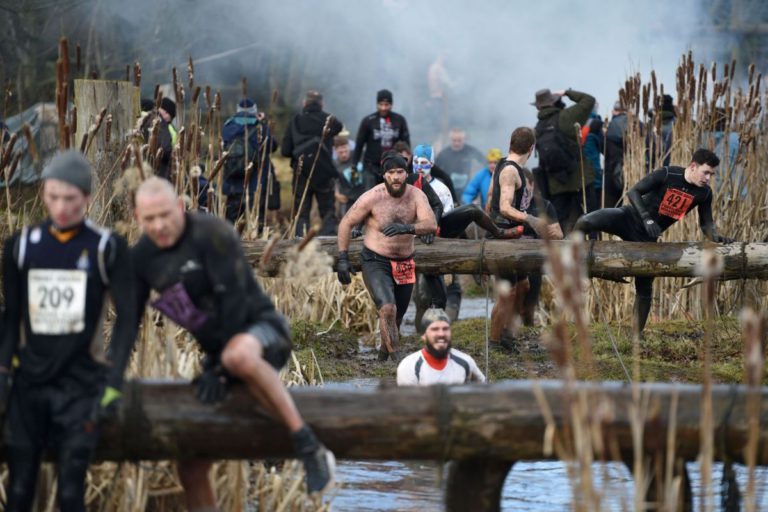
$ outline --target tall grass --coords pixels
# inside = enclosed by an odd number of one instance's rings
[[[654,71],[645,83],[639,74],[629,77],[619,92],[619,97],[628,110],[629,131],[625,140],[624,178],[625,191],[646,175],[646,138],[660,132],[661,116],[651,117],[651,110],[659,112],[664,92],[675,95],[677,117],[674,124],[671,148],[668,153],[671,165],[687,166],[694,150],[701,147],[717,151],[721,158],[717,180],[713,180],[713,214],[719,233],[747,242],[762,242],[768,235],[765,211],[768,192],[765,183],[768,176],[762,162],[768,151],[768,125],[766,121],[766,93],[763,89],[763,79],[751,64],[746,83],[734,82],[735,61],[720,67],[713,63],[709,68],[695,62],[691,52],[683,56],[676,72],[676,82],[669,88],[658,82]],[[655,280],[652,319],[680,318],[703,319],[704,305],[696,286],[685,286],[691,281],[681,278],[664,278]],[[633,287],[597,279],[587,305],[595,319],[600,311],[609,320],[625,320],[630,318],[634,292]],[[747,279],[720,283],[716,292],[716,311],[720,314],[734,313],[748,305],[757,308],[765,307],[766,285],[760,281]],[[691,213],[667,231],[662,240],[669,242],[702,240],[697,214]],[[716,126],[722,122],[724,135],[721,144],[717,144]],[[730,140],[729,133],[735,133],[739,142],[735,148]],[[657,145],[656,161],[662,162],[661,145]]]

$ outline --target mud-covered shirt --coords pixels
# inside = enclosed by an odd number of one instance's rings
[[[713,226],[711,205],[712,199],[712,189],[708,186],[700,187],[687,182],[684,176],[684,167],[670,166],[658,169],[649,174],[632,187],[628,194],[632,205],[631,209],[638,223],[642,223],[649,218],[656,222],[663,232],[694,208],[698,209],[700,226],[705,233],[709,233]]]
[[[520,181],[523,185],[515,191],[514,198],[512,206],[519,211],[526,211],[532,200],[533,196],[530,190],[525,186],[526,180],[521,166],[512,160],[505,159],[498,162],[492,176],[493,189],[489,205],[491,217],[494,222],[501,227],[511,227],[518,224],[502,215],[500,202],[501,194],[500,177],[503,170],[508,167],[513,167],[518,173]]]
[[[137,293],[139,318],[153,289],[159,294],[152,302],[153,307],[190,332],[197,340],[205,352],[219,353],[231,337],[246,330],[250,326],[262,321],[271,321],[279,316],[269,298],[265,295],[256,281],[237,234],[229,223],[210,215],[199,213],[186,213],[184,231],[175,245],[166,249],[158,248],[145,234],[132,249],[137,277]]]
[[[106,379],[110,386],[119,387],[136,335],[133,269],[128,248],[124,239],[87,221],[66,231],[57,231],[49,220],[37,225],[25,227],[6,241],[3,254],[3,283],[6,301],[6,327],[0,347],[0,366],[9,367],[13,354],[18,354],[20,364],[18,370],[27,382],[38,384],[63,383],[62,379],[90,390]],[[103,336],[103,321],[106,295],[109,291],[116,312],[108,354],[104,353]]]

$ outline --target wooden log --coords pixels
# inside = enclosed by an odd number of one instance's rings
[[[320,438],[342,459],[431,459],[440,461],[478,459],[513,460],[554,458],[554,454],[544,453],[544,433],[547,427],[533,388],[538,385],[559,428],[568,423],[568,411],[576,394],[583,393],[595,413],[600,410],[606,446],[617,446],[621,454],[597,453],[596,459],[625,458],[632,453],[633,440],[630,414],[632,387],[621,382],[580,383],[569,392],[560,381],[507,381],[490,385],[360,389],[291,388],[291,392],[305,420],[312,425]],[[104,427],[98,455],[103,460],[150,460],[195,457],[219,459],[257,459],[271,457],[290,457],[293,453],[286,430],[274,422],[241,387],[235,387],[223,403],[214,407],[203,405],[194,397],[192,386],[179,382],[129,382],[126,386],[120,421]],[[676,434],[675,455],[683,460],[694,460],[699,453],[701,386],[676,384],[638,384],[640,392],[647,397],[648,411],[643,431],[644,445],[649,454],[666,450],[667,429],[674,413]],[[747,437],[746,387],[718,385],[713,390],[716,458],[743,461]],[[768,386],[760,389],[762,427],[756,463],[768,466]],[[678,411],[670,411],[671,399],[678,394]]]
[[[614,279],[630,276],[665,277],[694,277],[700,274],[698,270],[705,246],[709,245],[723,258],[722,279],[768,279],[768,243],[739,243],[720,245],[701,242],[671,243],[647,243],[612,241],[594,241],[583,244],[589,276]],[[418,270],[426,274],[481,274],[506,275],[540,270],[545,260],[545,242],[538,240],[466,240],[438,239],[429,246],[417,242],[414,256]],[[280,241],[263,269],[266,275],[276,276],[290,249],[298,245],[299,241]],[[257,266],[266,246],[267,241],[244,241],[243,245],[250,260]],[[350,262],[354,270],[360,270],[360,252],[363,242],[356,240],[351,243],[349,251]],[[321,249],[335,258],[337,254],[336,237],[317,237]],[[572,242],[557,241],[552,243],[557,248]]]

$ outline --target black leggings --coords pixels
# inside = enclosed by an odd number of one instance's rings
[[[391,259],[382,256],[364,246],[361,253],[363,280],[378,310],[387,304],[394,304],[396,308],[396,321],[399,326],[406,311],[411,298],[414,285],[410,284],[400,285],[396,284],[392,275]]]
[[[461,236],[469,225],[473,222],[495,236],[500,236],[501,230],[481,208],[474,204],[469,204],[460,206],[443,215],[439,221],[440,237],[447,238],[456,238]]]
[[[85,512],[84,495],[86,473],[91,455],[96,445],[98,432],[90,423],[90,417],[96,398],[93,394],[85,394],[81,391],[74,391],[64,386],[28,386],[19,378],[12,389],[7,420],[6,442],[10,477],[8,489],[8,502],[6,510],[10,512],[26,512],[31,510],[34,500],[38,473],[43,453],[47,445],[52,448],[57,460],[58,485],[57,498],[61,512]]]
[[[573,229],[588,233],[599,231],[606,232],[620,237],[623,241],[646,242],[655,242],[656,240],[647,235],[643,227],[639,225],[638,220],[630,209],[631,206],[626,205],[619,208],[606,208],[595,211],[579,218]],[[652,297],[653,277],[635,277],[635,286],[636,294],[634,308],[635,319],[638,323],[639,332],[642,332],[650,312]]]

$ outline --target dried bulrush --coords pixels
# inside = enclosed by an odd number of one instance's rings
[[[748,432],[747,441],[744,451],[744,457],[747,468],[747,482],[744,497],[744,507],[747,512],[756,512],[758,508],[757,500],[760,495],[757,491],[756,458],[759,449],[761,410],[761,386],[765,372],[765,342],[767,333],[765,317],[750,309],[745,309],[741,316],[742,331],[744,343],[745,383],[748,387],[746,404],[748,421]]]

